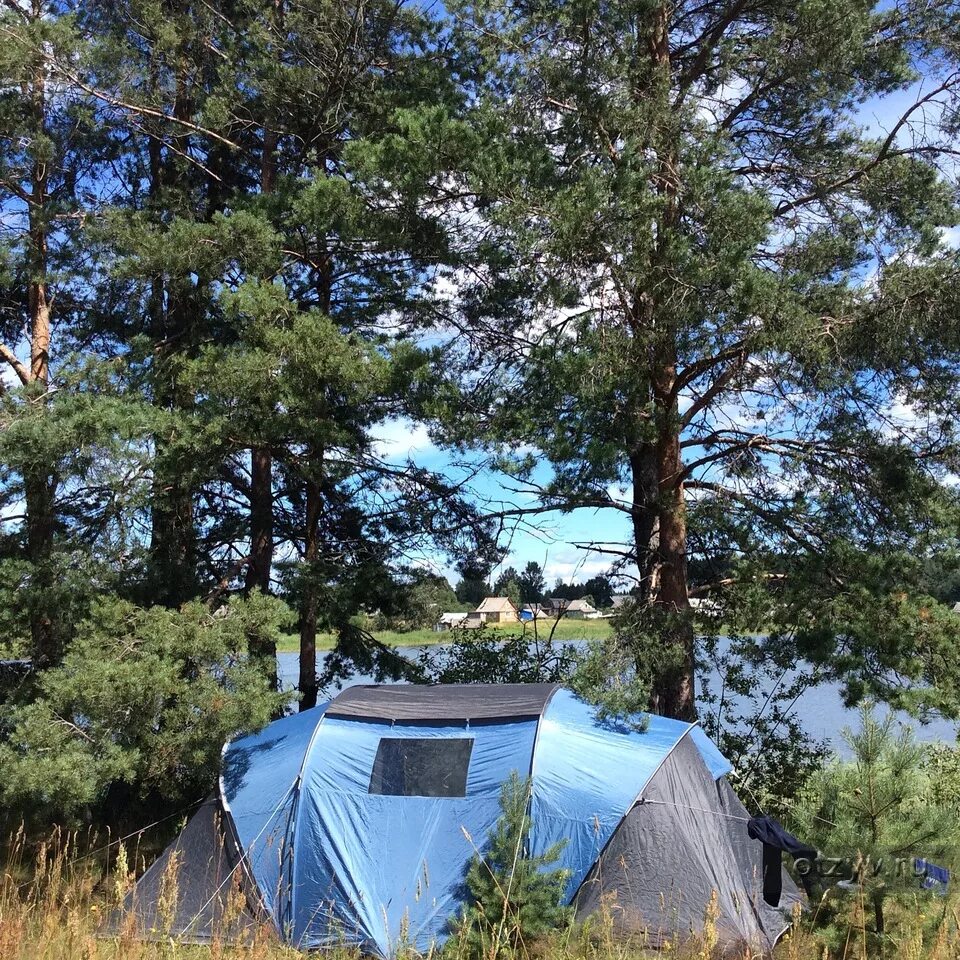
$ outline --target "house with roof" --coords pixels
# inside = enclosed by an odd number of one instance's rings
[[[443,612],[434,627],[435,632],[442,632],[465,626],[469,614],[465,612]]]
[[[468,615],[468,626],[470,621],[492,624],[517,623],[520,619],[518,609],[508,597],[486,597],[477,608]]]
[[[563,598],[550,598],[544,601],[544,607],[547,616],[555,618],[584,619],[596,619],[603,616],[587,599],[570,600]]]
[[[570,602],[569,600],[562,598],[556,598],[550,597],[543,600],[542,608],[544,615],[554,618],[562,616],[566,610]]]
[[[570,600],[564,611],[564,616],[569,619],[595,619],[599,618],[603,615],[586,599]]]

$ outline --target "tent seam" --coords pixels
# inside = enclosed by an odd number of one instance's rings
[[[292,930],[296,917],[297,863],[300,811],[303,792],[303,776],[312,750],[315,744],[320,729],[327,717],[326,708],[315,727],[305,750],[298,773],[293,785],[295,789],[292,817],[291,833],[292,837],[292,851],[290,861],[290,925]]]
[[[233,742],[233,737],[225,742],[221,752],[221,766],[218,778],[218,804],[230,829],[231,837],[236,847],[238,860],[248,881],[247,886],[255,892],[259,914],[270,914],[266,907],[261,889],[255,878],[248,862],[247,854],[239,835],[232,809],[227,798],[224,780],[224,766],[227,750]],[[290,787],[288,787],[285,795],[289,795]]]
[[[636,797],[622,814],[613,830],[594,860],[594,865],[598,865],[613,839],[620,829],[631,810],[639,803],[643,803],[643,793],[677,747],[698,724],[694,722],[689,724],[664,755],[640,789]],[[569,903],[573,904],[577,898],[593,867],[592,865],[570,898]]]
[[[542,725],[543,720],[551,702],[554,696],[561,687],[559,684],[554,684],[550,693],[544,701],[543,707],[537,716],[537,723],[531,753],[529,772],[529,777],[531,782],[530,801],[532,807],[532,802],[534,770]]]
[[[267,908],[262,890],[253,873],[246,850],[239,835],[232,809],[227,799],[223,776],[224,762],[227,750],[234,740],[230,739],[224,745],[221,752],[221,770],[218,780],[218,801],[229,825],[233,841],[238,851],[238,858],[248,882],[248,886],[255,892],[260,914],[270,915],[278,934],[282,937],[283,933],[278,911],[271,911]],[[292,833],[297,797],[294,793],[294,801],[288,821],[288,830]],[[297,788],[297,778],[286,789],[283,796],[284,801]],[[268,820],[273,818],[280,808],[278,807]]]

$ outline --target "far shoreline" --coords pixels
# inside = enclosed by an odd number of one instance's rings
[[[553,639],[557,641],[571,641],[603,638],[611,634],[612,628],[610,619],[586,620],[573,619],[557,621],[555,630],[553,620],[537,623],[537,637],[546,640],[553,629]],[[458,632],[453,630],[437,631],[429,627],[406,631],[370,631],[374,639],[390,647],[420,647],[450,644]],[[489,624],[484,629],[485,634],[492,632],[502,633],[505,639],[523,633],[533,639],[533,624],[512,623],[503,625]],[[300,648],[299,638],[296,634],[286,633],[280,639],[277,646],[277,653],[298,653]],[[334,650],[336,639],[333,633],[317,633],[316,649],[321,652]],[[462,631],[468,635],[473,631]]]

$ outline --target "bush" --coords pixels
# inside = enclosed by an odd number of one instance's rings
[[[568,682],[576,666],[577,651],[573,644],[557,642],[550,635],[538,636],[529,631],[516,634],[484,627],[473,629],[457,629],[450,631],[450,642],[442,647],[423,649],[417,661],[426,683],[507,683]]]
[[[0,746],[0,804],[34,819],[70,819],[82,814],[114,814],[133,799],[155,798],[170,803],[198,800],[213,784],[223,742],[236,733],[264,726],[282,707],[281,695],[270,689],[263,667],[247,656],[247,637],[277,633],[288,612],[280,602],[257,595],[248,600],[235,600],[214,613],[202,603],[187,604],[179,611],[159,607],[143,608],[112,597],[95,602],[88,618],[80,623],[61,666],[40,673],[20,701],[3,704],[0,728],[6,731]]]

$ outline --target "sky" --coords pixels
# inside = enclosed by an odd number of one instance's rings
[[[611,558],[575,546],[579,543],[622,543],[628,535],[628,523],[621,511],[588,509],[564,515],[557,513],[535,515],[505,527],[501,541],[509,552],[502,564],[492,572],[492,580],[508,565],[521,569],[530,561],[536,561],[545,570],[547,583],[551,586],[558,579],[578,582],[607,571]],[[458,469],[452,456],[432,442],[424,425],[405,420],[396,420],[381,425],[376,431],[378,453],[392,463],[403,463],[409,458],[418,466],[447,475],[455,474]],[[470,484],[476,500],[489,505],[491,509],[528,506],[534,502],[531,496],[512,490],[509,478],[490,471],[480,473]],[[459,576],[446,559],[425,553],[418,561],[424,566],[446,576],[454,584]],[[542,465],[537,472],[537,479],[546,479],[550,469]]]

